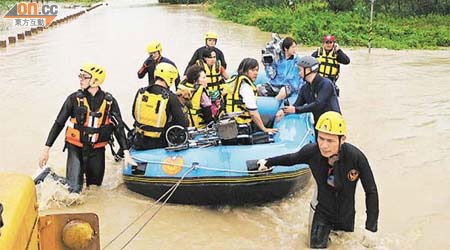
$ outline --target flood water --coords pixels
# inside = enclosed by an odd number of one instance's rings
[[[131,105],[137,89],[147,84],[147,78],[138,80],[136,73],[146,58],[146,44],[155,38],[163,42],[163,55],[172,59],[183,72],[194,50],[203,45],[203,34],[208,31],[217,31],[219,38],[217,46],[224,52],[230,71],[234,71],[243,57],[260,58],[260,50],[270,39],[270,34],[254,28],[216,19],[201,6],[177,6],[159,5],[156,0],[116,0],[64,25],[46,31],[6,49],[0,49],[0,112],[2,119],[0,126],[0,170],[32,174],[37,170],[39,156],[49,131],[66,97],[79,87],[78,75],[80,66],[87,61],[106,66],[108,76],[102,87],[117,98],[126,123],[132,124]],[[430,51],[413,50],[401,51],[374,49],[370,55],[366,49],[344,49],[351,59],[351,65],[341,67],[341,76],[338,82],[341,89],[340,104],[348,125],[348,141],[361,149],[369,159],[378,186],[380,202],[379,230],[375,249],[450,249],[450,221],[450,50]],[[311,184],[306,190],[280,201],[260,206],[211,208],[167,204],[125,249],[307,249],[309,203],[312,193]],[[128,191],[120,180],[121,167],[108,153],[106,175],[102,188],[84,191],[81,204],[58,208],[55,202],[41,200],[42,213],[93,212],[99,214],[101,246],[105,246],[136,218],[140,219],[106,249],[120,249],[157,209],[152,208],[140,218],[142,213],[152,204],[153,200]],[[358,184],[355,233],[332,236],[331,249],[365,249],[362,243],[365,219],[365,200],[363,188]],[[49,165],[64,176],[66,155],[62,151],[64,136],[60,135],[51,150]],[[302,56],[312,53],[314,48],[300,47],[297,52]],[[51,184],[40,190],[41,197],[55,189]]]

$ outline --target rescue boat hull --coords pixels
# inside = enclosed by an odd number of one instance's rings
[[[270,174],[259,174],[252,177],[228,178],[185,178],[167,202],[182,204],[201,205],[235,205],[258,204],[275,201],[283,198],[304,188],[308,183],[311,176],[308,168],[276,175]],[[158,199],[170,189],[180,178],[168,178],[146,177],[124,176],[125,183],[128,189],[154,199]]]
[[[123,171],[124,182],[128,189],[157,200],[179,181],[179,185],[168,201],[174,203],[204,205],[237,205],[261,203],[277,200],[300,190],[307,185],[311,175],[308,166],[304,164],[295,165],[290,167],[276,167],[271,172],[263,173],[249,171],[247,164],[248,161],[268,158],[300,150],[305,144],[315,141],[311,114],[292,114],[286,116],[280,121],[273,125],[280,130],[273,137],[274,142],[270,143],[249,145],[225,145],[196,148],[191,148],[179,151],[168,151],[164,149],[157,149],[137,151],[131,149],[131,156],[140,164],[137,168],[130,165]],[[273,120],[282,103],[271,97],[257,97],[258,109],[263,120]],[[294,103],[298,96],[294,95],[289,98],[289,103]],[[264,82],[264,75],[259,74],[257,82]]]

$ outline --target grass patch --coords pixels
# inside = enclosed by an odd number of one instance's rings
[[[361,4],[355,7],[353,11],[335,12],[329,10],[328,2],[319,1],[307,2],[297,5],[294,10],[283,6],[262,7],[249,0],[209,0],[209,10],[220,18],[242,24],[256,26],[263,31],[292,35],[300,43],[310,46],[321,46],[323,35],[328,34],[334,34],[337,38],[340,45],[349,47],[350,46],[361,47],[367,46],[369,25],[369,17],[368,6]],[[433,14],[417,17],[413,16],[405,17],[396,16],[392,14],[375,13],[374,18],[372,47],[395,49],[438,49],[438,47],[450,47],[450,33],[449,24],[450,16]]]

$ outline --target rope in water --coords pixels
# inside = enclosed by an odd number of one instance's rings
[[[156,215],[162,208],[167,202],[174,193],[181,183],[184,178],[193,170],[199,168],[197,169],[202,169],[215,171],[219,171],[241,173],[262,173],[258,170],[248,171],[235,170],[216,168],[211,168],[203,166],[196,164],[189,165],[181,164],[170,163],[170,165],[177,166],[185,168],[189,168],[177,182],[170,188],[157,200],[154,203],[141,213],[141,215],[139,216],[128,225],[117,235],[103,248],[103,250],[107,248],[135,223],[155,205],[159,202],[168,194],[169,194],[162,204],[160,206],[153,214],[139,229],[122,247],[121,250],[125,249],[129,244]],[[136,160],[143,162],[161,164],[164,162],[154,161],[149,161],[142,159],[138,157],[132,157]],[[307,137],[311,132],[312,128],[308,128],[308,130],[305,134],[300,144],[301,145],[303,144]]]
[[[157,200],[150,206],[145,210],[134,220],[128,225],[117,235],[103,248],[103,250],[110,246],[117,239],[134,224],[155,205],[159,202],[168,194],[167,198],[164,201],[160,206],[146,222],[139,229],[126,243],[121,249],[125,249],[125,248],[142,230],[156,215],[166,203],[174,193],[182,181],[190,172],[196,168],[196,166],[192,166],[188,171],[186,171],[179,181],[170,188]]]

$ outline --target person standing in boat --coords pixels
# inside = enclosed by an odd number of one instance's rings
[[[300,77],[301,77],[307,82],[301,88],[299,95],[293,105],[283,107],[276,114],[276,120],[278,121],[283,118],[287,114],[299,114],[309,112],[313,113],[315,124],[317,124],[317,121],[322,114],[328,111],[335,111],[341,113],[337,96],[332,83],[329,79],[321,77],[318,73],[319,64],[316,58],[309,56],[303,56],[298,63]]]
[[[258,108],[256,103],[257,93],[257,89],[254,83],[258,74],[259,68],[257,60],[252,58],[244,58],[241,62],[238,68],[238,75],[235,80],[231,92],[226,95],[226,113],[243,112],[234,118],[238,124],[243,124],[248,125],[251,129],[251,131],[255,131],[260,130],[267,133],[275,133],[279,130],[277,128],[266,128],[258,111]]]
[[[258,86],[258,94],[262,96],[274,96],[278,100],[282,100],[294,93],[298,93],[300,87],[304,81],[300,78],[297,65],[300,59],[296,52],[297,44],[295,40],[289,36],[283,39],[281,46],[282,52],[281,52],[279,61],[275,61],[270,64],[265,66],[265,71],[267,76],[271,81]]]
[[[182,97],[184,99],[182,90],[188,90],[190,94],[189,104],[184,106],[189,106],[186,111],[187,116],[189,120],[189,127],[203,128],[210,123],[213,119],[211,107],[212,105],[207,89],[208,85],[208,80],[205,71],[201,66],[197,65],[193,65],[189,67],[186,73],[186,79],[180,83],[179,87],[177,91],[177,95],[179,98]],[[182,95],[183,96],[178,96],[178,94]]]
[[[155,69],[154,76],[155,80],[154,83],[146,87],[139,89],[135,97],[132,112],[135,121],[134,126],[136,130],[136,134],[133,140],[133,148],[140,150],[162,148],[169,146],[166,140],[165,132],[171,125],[179,125],[183,127],[188,127],[189,123],[183,111],[182,106],[177,97],[174,93],[170,91],[170,87],[174,85],[178,75],[178,70],[172,64],[166,63],[159,63]]]
[[[117,139],[120,147],[124,149],[125,164],[137,165],[128,152],[129,147],[126,138],[123,125],[121,122],[121,113],[117,102],[113,96],[109,93],[104,91],[99,87],[105,80],[106,72],[104,68],[95,64],[85,64],[81,67],[79,76],[80,82],[80,89],[69,96],[64,103],[53,125],[49,134],[43,151],[39,160],[39,166],[42,167],[47,164],[49,157],[49,150],[65,125],[66,121],[70,116],[70,122],[66,130],[65,148],[68,152],[66,171],[66,176],[70,192],[81,193],[83,186],[84,175],[86,175],[87,186],[94,185],[100,186],[103,180],[105,168],[105,147],[110,140],[113,132]]]
[[[336,83],[339,77],[340,63],[346,65],[350,63],[350,59],[343,51],[335,41],[335,37],[331,35],[325,35],[323,41],[323,47],[318,48],[317,50],[312,53],[312,56],[318,59],[320,65],[319,70],[319,74],[323,77],[327,78],[331,80],[336,90],[337,96],[339,97],[340,90]]]
[[[203,46],[199,48],[195,51],[188,64],[185,70],[184,75],[186,75],[187,71],[188,68],[193,65],[196,64],[197,61],[202,59],[202,52],[205,48],[209,48],[213,49],[216,55],[217,60],[220,64],[226,70],[227,66],[223,52],[218,48],[216,46],[218,39],[218,35],[214,32],[208,32],[206,33],[205,34],[205,46]]]
[[[366,196],[366,210],[367,216],[365,226],[366,232],[362,243],[367,246],[373,246],[376,232],[378,227],[379,203],[377,188],[371,168],[365,155],[355,146],[346,142],[346,124],[344,118],[337,112],[330,111],[321,115],[315,127],[318,132],[318,143],[309,143],[297,152],[261,160],[257,163],[259,171],[267,171],[276,166],[292,166],[298,164],[308,164],[316,184],[310,208],[310,231],[309,244],[311,248],[328,248],[328,236],[332,230],[339,230],[349,232],[354,232],[355,210],[355,191],[358,180],[360,179]]]
[[[158,64],[163,62],[171,64],[175,67],[176,67],[175,63],[169,59],[165,57],[162,56],[162,45],[160,41],[154,40],[148,44],[147,49],[149,56],[145,61],[140,69],[139,68],[138,74],[138,78],[141,79],[147,74],[148,74],[148,80],[150,86],[154,81],[154,74],[155,68]],[[178,75],[175,81],[175,87],[178,86],[180,79]]]

